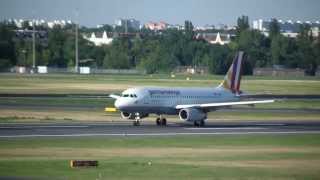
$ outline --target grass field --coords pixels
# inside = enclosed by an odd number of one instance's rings
[[[0,93],[38,93],[42,94],[77,93],[103,93],[120,92],[128,87],[143,86],[171,86],[188,87],[192,86],[203,87],[213,87],[219,84],[222,80],[224,76],[215,76],[211,75],[203,76],[197,75],[195,76],[179,75],[172,79],[169,75],[88,75],[74,75],[70,74],[64,75],[55,74],[45,75],[33,74],[35,75],[0,74]],[[261,93],[284,94],[320,94],[320,81],[319,77],[303,77],[299,78],[289,77],[284,78],[266,77],[254,77],[248,76],[243,78],[242,85],[242,89],[250,93]],[[191,77],[191,80],[187,81],[187,77]]]
[[[39,97],[41,98],[33,97],[0,97],[0,105],[23,106],[48,106],[57,107],[61,106],[68,107],[95,107],[101,109],[105,107],[114,107],[114,99],[108,98],[98,98],[76,97],[77,98],[69,97],[62,97],[58,98],[54,97]],[[259,104],[255,105],[254,109],[267,109],[273,108],[284,109],[311,109],[320,110],[320,99],[280,99],[275,101],[277,102],[266,104]],[[242,107],[249,107],[247,106],[239,106]],[[251,107],[248,109],[253,109]]]
[[[187,136],[165,137],[116,137],[58,138],[0,139],[0,176],[9,177],[29,177],[42,179],[46,178],[53,179],[320,179],[320,135],[260,135],[256,136],[242,135],[240,136]],[[74,169],[69,167],[69,162],[73,159],[99,160],[99,167]]]
[[[92,75],[56,74],[42,75],[36,74],[32,75],[28,74],[23,75],[13,74],[0,74],[0,93],[34,94],[59,94],[70,93],[75,94],[80,93],[89,94],[102,93],[100,94],[113,93],[118,93],[129,87],[138,86],[181,86],[185,87],[194,86],[205,87],[218,85],[224,77],[211,75],[203,76],[198,75],[192,76],[190,81],[186,80],[187,75],[177,75],[174,79],[167,75]],[[103,112],[104,106],[113,107],[113,99],[97,98],[74,98],[70,97],[66,98],[6,98],[4,97],[0,99],[0,105],[5,105],[16,106],[16,109],[0,109],[0,116],[2,121],[23,120],[31,119],[32,121],[63,120],[90,120],[103,121],[107,119],[118,120],[119,114],[107,114]],[[316,77],[302,77],[297,79],[293,77],[280,78],[270,77],[257,77],[247,76],[243,78],[242,89],[250,93],[295,94],[316,94],[320,95],[320,79]],[[216,119],[241,119],[258,120],[263,118],[272,120],[283,119],[301,119],[314,120],[320,117],[319,112],[303,113],[293,113],[289,112],[279,113],[251,113],[243,112],[241,113],[217,112],[209,114],[209,118]],[[315,99],[307,100],[292,100],[280,100],[275,103],[256,105],[255,109],[303,109],[320,110],[320,100]],[[177,121],[177,116],[173,118]],[[22,108],[28,106],[31,108]],[[51,107],[46,109],[43,107]]]
[[[1,97],[0,102],[0,122],[27,122],[34,121],[38,122],[59,121],[66,121],[70,122],[77,121],[120,121],[120,116],[119,112],[113,113],[107,113],[103,111],[106,106],[113,107],[114,100],[103,98],[40,98],[24,97]],[[210,112],[208,118],[213,121],[238,120],[319,120],[320,114],[320,100],[315,99],[313,100],[289,100],[280,100],[274,103],[268,104],[256,105],[255,107],[241,106],[240,107],[242,111],[235,112],[227,110],[223,111]],[[177,116],[168,116],[169,122],[181,122]],[[272,109],[283,110],[279,112],[265,111],[264,110]],[[146,121],[154,121],[155,115],[146,119]],[[301,112],[301,110],[306,110],[305,112]]]
[[[153,179],[279,179],[320,179],[320,135],[246,135],[234,136],[230,135],[204,136],[144,137],[92,137],[46,138],[0,139],[0,179],[11,177],[27,177],[31,179]],[[0,93],[33,94],[63,94],[67,93],[102,94],[113,92],[118,93],[129,87],[138,86],[176,86],[185,87],[196,86],[200,87],[217,86],[224,76],[192,76],[188,82],[185,75],[177,75],[174,79],[167,75],[89,75],[36,75],[0,74]],[[0,102],[0,122],[58,122],[121,121],[119,113],[104,113],[104,107],[113,105],[113,100],[100,98],[17,98],[1,97]],[[254,108],[260,110],[246,112],[252,108],[242,107],[246,111],[220,111],[209,113],[209,121],[262,120],[319,120],[320,114],[320,100],[283,100],[270,104],[258,105]],[[242,89],[250,93],[295,94],[313,94],[320,95],[320,79],[315,77],[306,77],[300,78],[288,77],[279,79],[272,77],[249,77],[243,77]],[[100,165],[96,168],[69,168],[69,161],[75,159],[83,159],[98,160]],[[169,122],[181,122],[177,116],[168,116]],[[279,109],[284,111],[276,112],[268,112],[263,109]],[[309,110],[305,112],[285,111],[289,110]],[[154,117],[149,117],[145,121],[154,121]]]

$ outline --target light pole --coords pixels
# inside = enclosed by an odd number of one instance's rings
[[[75,27],[76,25],[75,30],[75,72],[78,73],[78,69],[79,69],[78,65],[79,61],[78,56],[78,25],[76,22]]]
[[[31,73],[34,73],[36,69],[35,70],[36,66],[36,56],[35,52],[36,54],[35,50],[36,52],[35,37],[35,17],[36,19],[35,14],[36,14],[34,10],[32,12],[32,17],[33,15],[32,20],[32,54],[33,52],[32,57],[32,66]]]
[[[36,63],[35,54],[35,21],[34,20],[32,21],[33,29],[32,37],[33,41],[32,39],[33,43],[33,59],[32,72],[36,71],[35,70]]]
[[[26,53],[28,52],[24,49],[20,51],[23,53],[23,63],[21,62],[20,66],[22,63],[22,65],[27,66],[27,54]]]
[[[79,69],[79,65],[77,64],[79,64],[78,49],[78,25],[77,20],[78,14],[78,10],[76,10],[75,13],[76,17],[75,24],[75,72],[78,73]]]

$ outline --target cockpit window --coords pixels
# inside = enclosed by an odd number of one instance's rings
[[[122,97],[126,97],[137,98],[137,95],[135,94],[122,94]]]

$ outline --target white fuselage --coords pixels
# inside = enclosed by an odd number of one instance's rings
[[[200,104],[220,102],[233,101],[237,101],[240,99],[229,91],[227,91],[223,88],[219,87],[213,88],[186,88],[154,87],[145,87],[143,88],[131,88],[123,91],[121,97],[115,101],[115,107],[121,111],[131,113],[138,112],[143,113],[166,114],[179,114],[175,106],[183,104],[185,105],[190,104]]]

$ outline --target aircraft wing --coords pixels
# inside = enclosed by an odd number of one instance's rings
[[[111,94],[110,93],[109,97],[115,99],[117,99],[121,97],[122,96]]]
[[[176,109],[193,108],[206,108],[223,107],[237,105],[249,105],[265,103],[271,103],[275,101],[276,100],[262,100],[258,101],[247,101],[229,102],[223,102],[215,103],[197,104],[179,105],[176,106]]]

